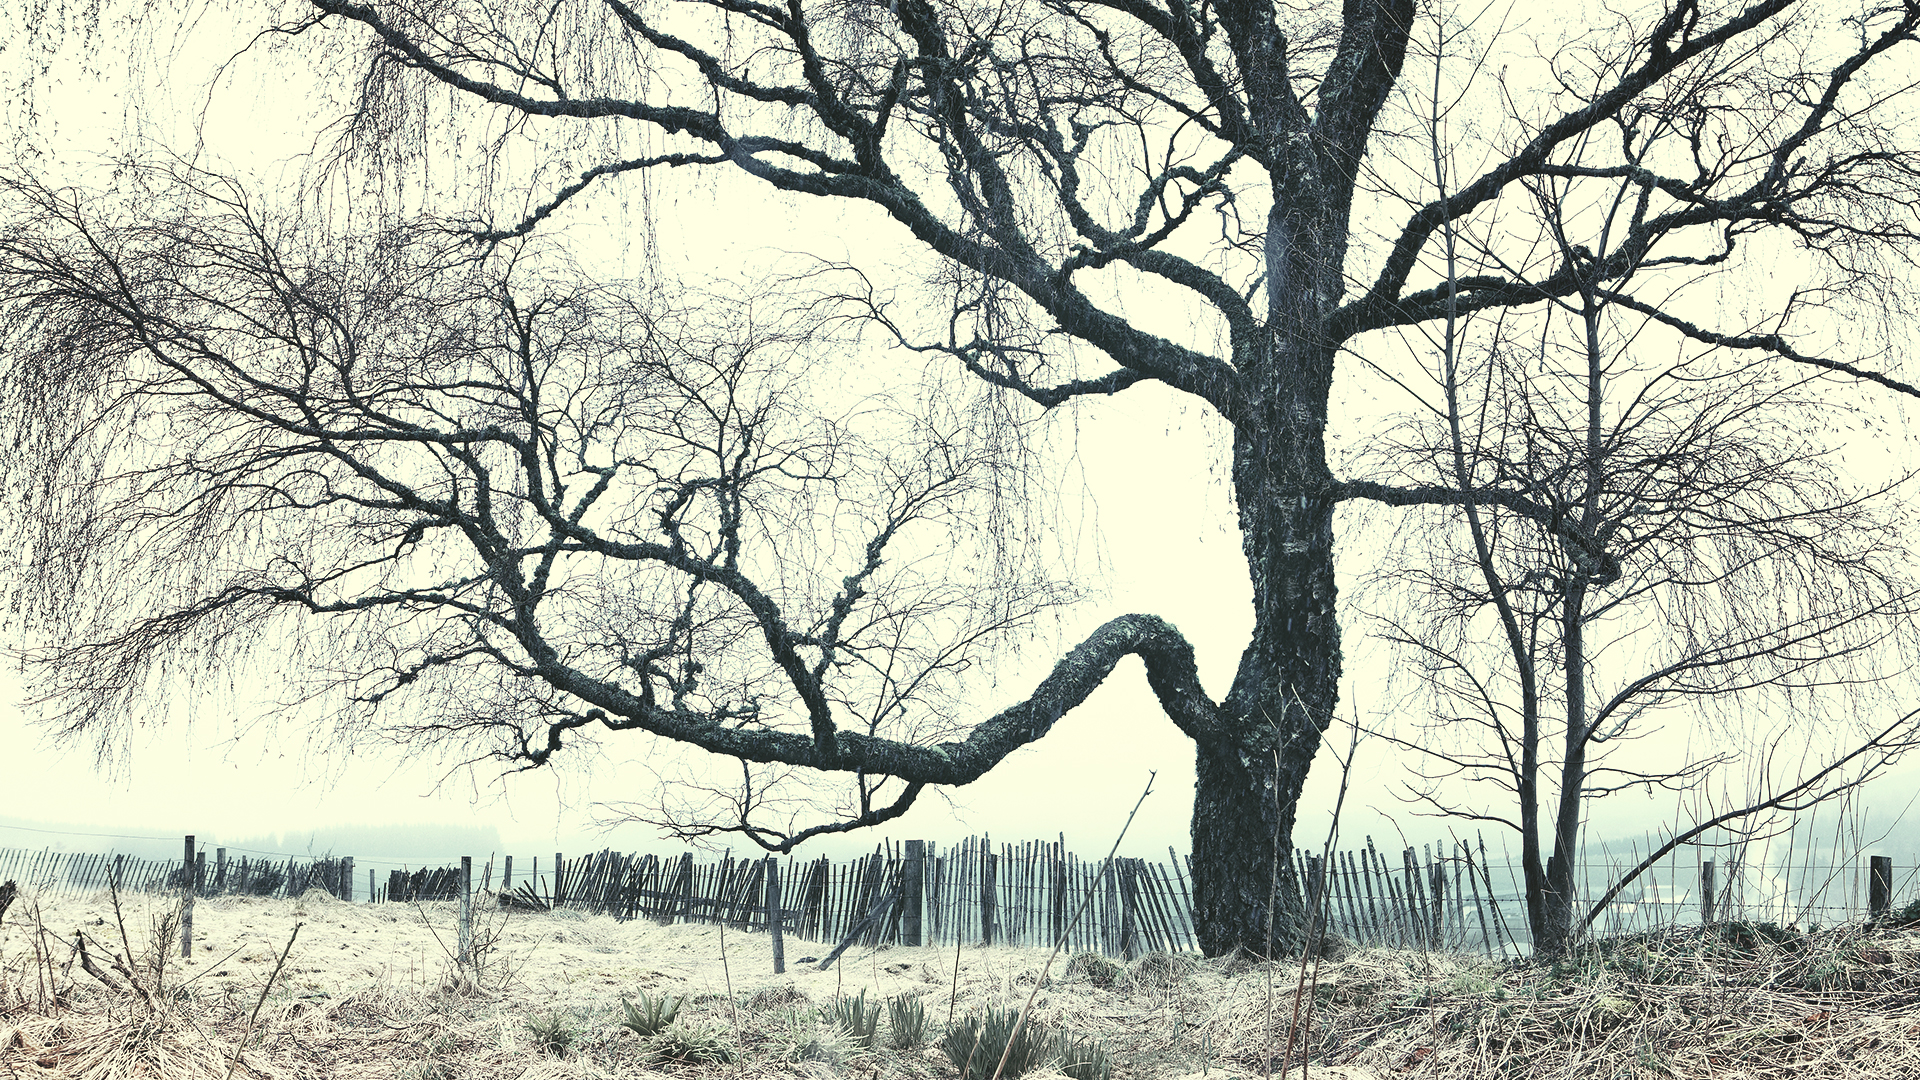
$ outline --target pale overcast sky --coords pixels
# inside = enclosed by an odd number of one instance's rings
[[[495,824],[509,848],[535,853],[591,845],[641,851],[666,847],[649,829],[630,825],[604,837],[590,830],[596,800],[644,799],[650,774],[627,760],[608,760],[586,775],[566,768],[520,775],[496,785],[491,776],[441,778],[439,769],[367,751],[345,759],[329,756],[292,725],[236,741],[229,720],[204,714],[190,731],[177,727],[138,736],[128,775],[111,779],[95,774],[85,747],[63,752],[40,743],[12,707],[0,708],[1,814],[97,825],[104,831],[240,837],[358,823]],[[1073,613],[1055,646],[1067,646],[1107,617],[1135,611],[1159,614],[1181,628],[1197,647],[1204,682],[1216,696],[1227,686],[1249,623],[1247,575],[1224,478],[1224,429],[1200,411],[1155,388],[1141,387],[1095,409],[1057,437],[1063,499],[1096,510],[1107,594]],[[879,836],[950,841],[982,831],[1009,842],[1064,834],[1081,854],[1103,853],[1153,769],[1158,779],[1124,850],[1142,856],[1185,848],[1194,774],[1191,746],[1158,711],[1136,661],[1130,661],[1036,747],[1023,751],[984,780],[954,793],[960,814],[930,792],[905,819],[876,832],[821,842],[814,850],[832,854],[870,848]],[[676,187],[671,178],[655,180],[660,250],[669,271],[726,271],[770,262],[781,250],[806,249],[837,257],[853,224],[820,215],[822,205],[743,186],[736,197],[720,198],[731,178]],[[215,94],[206,135],[215,160],[270,158],[303,145],[274,136],[274,124],[309,138],[312,113],[297,90],[267,91],[263,69],[241,66],[233,86]],[[1375,742],[1360,749],[1344,826],[1349,840],[1371,832],[1382,847],[1444,838],[1446,824],[1414,817],[1392,797],[1398,766],[1390,749]],[[61,122],[61,154],[108,153],[107,138],[122,130],[123,103],[100,91]],[[1341,710],[1377,714],[1387,674],[1355,621],[1346,626],[1349,662]],[[183,140],[206,75],[176,64],[176,98],[144,102],[157,135]],[[1671,804],[1634,797],[1612,801],[1593,828],[1603,836],[1642,832],[1674,817]],[[983,715],[1025,696],[1054,655],[1038,648],[1000,674],[994,691],[979,703]],[[1324,752],[1295,842],[1318,847],[1338,770]],[[1903,779],[1875,789],[1867,803],[1888,806],[1913,790],[1913,769]],[[1351,532],[1342,538],[1343,570],[1363,569],[1368,543]],[[38,846],[43,840],[0,829],[0,846]],[[0,699],[18,701],[17,683],[0,683]],[[274,69],[274,86],[291,73]]]

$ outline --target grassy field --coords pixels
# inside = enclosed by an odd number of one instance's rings
[[[826,973],[801,958],[826,955],[828,945],[788,939],[788,973],[773,975],[769,939],[720,929],[478,909],[475,965],[457,967],[454,905],[354,905],[315,892],[300,900],[216,899],[196,903],[193,957],[179,958],[176,904],[154,897],[20,897],[0,924],[0,1078],[406,1078],[410,1080],[551,1080],[612,1077],[962,1077],[953,1057],[976,1059],[965,1075],[989,1078],[1000,1047],[967,1039],[967,1018],[1032,1004],[1034,1077],[1221,1078],[1310,1075],[1335,1080],[1409,1078],[1754,1078],[1920,1080],[1920,934],[1852,928],[1806,933],[1742,924],[1609,942],[1556,965],[1501,964],[1476,957],[1350,949],[1306,966],[1154,955],[1126,964],[1063,956],[1036,949],[854,949]]]

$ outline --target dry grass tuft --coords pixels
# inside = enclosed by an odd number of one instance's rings
[[[103,916],[72,932],[72,940],[50,933],[37,897],[15,921],[27,928],[31,949],[17,958],[0,955],[0,1063],[14,1077],[60,1077],[75,1080],[132,1080],[151,1077],[172,1080],[223,1080],[234,1077],[280,1080],[290,1073],[245,1054],[243,1042],[220,1038],[213,1016],[199,1010],[190,985],[169,977],[168,953],[178,931],[180,916],[177,902],[151,914],[143,952],[138,957],[117,895],[107,895],[114,917],[111,927]]]
[[[1493,965],[1484,961],[1365,951],[1322,970],[1307,1048],[1315,1061],[1362,1066],[1377,1074],[1472,1080],[1527,1078],[1725,1076],[1751,1080],[1816,1080],[1920,1076],[1920,936],[1853,929],[1771,936],[1739,925],[1632,937],[1586,947],[1556,964]],[[1260,1069],[1263,1047],[1235,1044],[1226,1055],[1251,1072]]]
[[[1176,985],[1200,969],[1198,959],[1191,954],[1156,952],[1145,955],[1129,966],[1119,980],[1127,989],[1145,992],[1163,991]]]
[[[0,1028],[0,1040],[9,1053],[4,1059],[15,1075],[26,1077],[59,1077],[77,1080],[119,1080],[123,1078],[167,1077],[182,1080],[219,1080],[230,1071],[226,1047],[218,1045],[169,1016],[153,1014],[126,1016],[76,1011],[54,1016],[28,1016],[12,1028]],[[239,1077],[279,1076],[277,1070],[257,1071],[250,1062],[233,1071]]]

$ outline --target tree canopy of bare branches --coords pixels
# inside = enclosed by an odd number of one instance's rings
[[[388,736],[536,768],[581,726],[649,732],[753,763],[782,762],[855,775],[846,821],[792,830],[765,821],[751,789],[733,824],[778,851],[814,834],[897,817],[928,783],[964,783],[1047,729],[1124,650],[1154,638],[1152,620],[1122,620],[1060,667],[1039,701],[982,726],[960,711],[953,677],[991,644],[1072,595],[1068,585],[991,562],[993,545],[977,542],[1003,456],[940,402],[865,396],[837,415],[820,410],[823,341],[804,324],[762,318],[746,300],[705,297],[693,322],[689,302],[520,260],[476,259],[443,236],[401,231],[315,249],[262,217],[229,182],[176,169],[150,178],[173,201],[105,222],[69,194],[22,182],[9,186],[15,218],[39,225],[6,241],[9,424],[28,448],[12,462],[25,479],[29,622],[59,632],[46,693],[68,735],[119,736],[106,718],[139,708],[157,663],[217,662],[279,632],[302,640],[303,693],[322,697],[350,735],[386,722]],[[304,636],[310,617],[326,617],[324,638]],[[407,712],[379,709],[404,692]]]
[[[1336,374],[1392,369],[1404,341],[1451,319],[1597,295],[1679,339],[1910,394],[1891,357],[1805,325],[1798,299],[1725,322],[1688,285],[1745,272],[1778,243],[1805,253],[1809,288],[1844,301],[1883,292],[1915,240],[1916,160],[1904,122],[1920,5],[1795,2],[1648,5],[1511,33],[1489,12],[1462,35],[1454,11],[1396,0],[1287,5],[1265,0],[784,0],[693,0],[685,3],[309,0],[278,26],[351,90],[328,168],[376,185],[411,154],[394,140],[426,119],[492,135],[491,150],[531,143],[541,162],[531,180],[490,155],[464,209],[482,247],[540,233],[593,193],[649,170],[725,169],[782,192],[862,209],[947,268],[929,297],[846,297],[910,346],[1046,411],[1158,383],[1201,401],[1231,427],[1230,472],[1251,589],[1253,629],[1225,694],[1205,692],[1184,637],[1154,615],[1118,616],[1070,651],[1031,696],[984,716],[961,738],[869,731],[887,696],[844,705],[826,683],[859,657],[851,611],[881,584],[876,561],[852,558],[807,609],[766,581],[792,559],[748,556],[773,519],[803,514],[795,489],[836,484],[850,449],[781,432],[779,411],[752,397],[643,485],[616,447],[557,463],[578,426],[618,447],[623,424],[603,432],[511,372],[427,391],[396,373],[400,405],[361,395],[353,349],[320,355],[305,335],[355,336],[289,315],[278,370],[256,384],[229,374],[73,383],[79,406],[187,392],[239,436],[269,408],[289,438],[360,444],[367,407],[392,418],[368,452],[410,459],[376,481],[333,449],[297,452],[328,466],[255,487],[259,459],[141,442],[163,470],[235,470],[210,486],[251,497],[244,523],[336,510],[422,565],[437,542],[470,547],[450,577],[402,577],[391,558],[326,547],[289,577],[256,558],[243,573],[168,572],[161,613],[65,644],[60,667],[126,689],[175,630],[266,603],[343,619],[413,621],[421,640],[348,677],[368,701],[454,663],[488,666],[494,698],[516,698],[544,722],[517,752],[534,765],[582,725],[641,728],[744,760],[892,779],[900,807],[925,785],[963,783],[1044,731],[1128,654],[1139,655],[1167,716],[1195,743],[1198,778],[1192,827],[1196,927],[1209,954],[1295,940],[1298,908],[1270,909],[1270,879],[1339,690],[1333,514],[1342,502],[1496,507],[1543,530],[1596,595],[1634,582],[1631,554],[1520,473],[1474,483],[1340,474],[1328,447]],[[130,275],[55,311],[57,325],[113,324],[98,352],[130,358],[202,348],[200,331],[159,317],[181,294],[137,308],[108,299],[149,284]],[[867,544],[965,487],[967,434],[935,426],[955,452],[868,476]],[[575,559],[644,563],[655,591],[606,598],[560,565]],[[498,356],[540,356],[535,302],[490,301]],[[570,649],[547,639],[534,609],[552,602],[605,616]],[[1550,181],[1570,208],[1559,242],[1534,244],[1535,190]],[[9,278],[10,303],[53,304],[58,268]],[[707,401],[732,378],[722,364],[668,394]],[[1129,294],[1178,305],[1177,326],[1128,315]],[[1434,117],[1446,118],[1447,175],[1429,168]],[[760,667],[707,663],[752,639]],[[984,618],[985,625],[1026,617],[1039,593]],[[1592,206],[1625,204],[1604,244]],[[180,489],[164,520],[188,521],[197,497]],[[297,403],[311,388],[331,404],[310,418]],[[99,252],[82,239],[59,257],[85,261]],[[842,823],[870,823],[886,812],[861,805]],[[509,183],[528,210],[494,198]]]

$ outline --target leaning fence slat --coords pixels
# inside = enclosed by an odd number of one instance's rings
[[[1183,949],[1187,951],[1198,951],[1199,947],[1188,907],[1189,898],[1176,888],[1173,876],[1173,866],[1155,863],[1155,870],[1169,898],[1172,916]]]
[[[1060,942],[1065,928],[1065,886],[1064,867],[1061,860],[1062,843],[1050,846],[1047,873],[1049,889],[1048,908],[1049,946]]]
[[[1182,866],[1180,856],[1170,845],[1168,849],[1172,873],[1178,888],[1177,895],[1180,899],[1181,911],[1189,933],[1197,949],[1197,927],[1192,906],[1192,893],[1187,879],[1182,873]]]
[[[1150,950],[1160,952],[1172,952],[1169,938],[1155,894],[1154,883],[1144,859],[1133,859],[1136,895],[1147,930]]]
[[[1349,933],[1354,940],[1364,943],[1368,942],[1364,903],[1358,880],[1347,857],[1350,853],[1337,851],[1333,855],[1334,872],[1339,880],[1343,909],[1343,917],[1350,928]]]
[[[1482,881],[1485,886],[1494,917],[1495,939],[1502,957],[1506,956],[1507,944],[1514,939],[1505,924],[1503,912],[1496,899],[1487,860],[1487,853],[1483,835],[1476,834],[1480,857],[1479,864]]]
[[[1160,880],[1155,872],[1156,867],[1145,859],[1139,861],[1141,881],[1144,885],[1159,937],[1159,950],[1169,953],[1179,951],[1180,947],[1171,917],[1171,905],[1163,894]]]
[[[1152,882],[1143,859],[1129,859],[1132,869],[1137,912],[1146,940],[1148,952],[1170,952],[1154,896]]]
[[[1490,957],[1494,954],[1493,944],[1485,909],[1482,903],[1478,880],[1474,868],[1471,848],[1464,840],[1459,842],[1459,849],[1465,868],[1465,878],[1473,897],[1474,908],[1479,924],[1485,952]]]
[[[1411,932],[1411,947],[1426,949],[1426,910],[1421,884],[1421,876],[1415,851],[1412,847],[1404,847],[1401,853],[1400,868],[1403,890],[1408,910],[1409,928]]]

